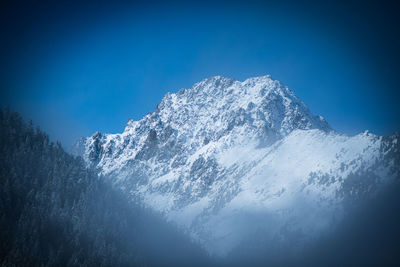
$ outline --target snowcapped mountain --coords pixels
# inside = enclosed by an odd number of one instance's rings
[[[211,254],[223,256],[261,230],[264,238],[279,244],[287,242],[302,244],[317,237],[341,219],[347,208],[361,200],[370,197],[383,187],[400,176],[399,134],[383,138],[367,132],[351,137],[335,132],[322,117],[313,115],[303,102],[288,88],[269,76],[250,78],[242,82],[218,76],[203,80],[189,89],[183,89],[175,94],[168,93],[154,111],[139,121],[129,120],[123,134],[103,134],[98,132],[77,142],[75,151],[84,158],[85,162],[113,180],[115,185],[152,208],[165,214],[167,219],[178,224],[203,245]]]

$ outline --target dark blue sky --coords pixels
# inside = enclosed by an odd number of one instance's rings
[[[91,135],[94,131],[121,132],[129,118],[137,119],[154,110],[166,92],[175,92],[209,76],[218,75],[244,80],[249,77],[270,74],[290,87],[309,107],[313,113],[323,115],[333,128],[343,133],[354,134],[367,129],[377,134],[388,134],[400,130],[399,87],[398,83],[400,59],[399,5],[391,2],[380,1],[374,4],[366,2],[291,1],[261,2],[216,1],[180,2],[120,2],[111,4],[103,1],[83,3],[55,1],[51,2],[31,3],[15,2],[0,6],[1,18],[0,68],[1,106],[7,105],[29,118],[49,133],[53,140],[57,139],[67,146],[80,136]]]

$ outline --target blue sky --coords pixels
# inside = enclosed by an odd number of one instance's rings
[[[269,74],[287,85],[306,103],[313,113],[324,116],[335,130],[352,135],[367,129],[377,134],[389,134],[400,129],[398,77],[400,53],[398,5],[384,1],[379,4],[350,2],[336,3],[327,1],[323,4],[311,1],[300,4],[296,1],[262,2],[215,1],[183,2],[120,2],[112,4],[105,1],[80,3],[79,2],[35,3],[11,4],[2,9],[1,29],[3,38],[0,48],[0,58],[3,63],[0,67],[1,106],[7,105],[31,119],[49,133],[53,140],[59,139],[66,147],[80,136],[90,135],[94,132],[121,132],[129,118],[139,119],[156,108],[165,93],[191,87],[195,83],[209,76],[220,75],[243,80],[249,77]]]

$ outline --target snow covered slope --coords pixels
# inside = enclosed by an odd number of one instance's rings
[[[250,78],[242,82],[217,76],[203,80],[189,89],[183,89],[175,94],[167,94],[154,112],[147,115],[139,121],[130,120],[122,134],[102,134],[97,132],[93,136],[79,140],[75,148],[88,165],[111,177],[116,185],[135,198],[139,198],[148,206],[165,214],[166,218],[182,226],[212,254],[223,256],[261,228],[266,238],[278,243],[295,242],[303,243],[314,238],[340,220],[347,206],[372,195],[381,187],[399,178],[399,136],[382,137],[366,132],[350,137],[336,133],[321,116],[315,116],[291,90],[269,76]]]

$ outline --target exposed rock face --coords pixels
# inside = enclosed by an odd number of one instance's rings
[[[89,166],[95,167],[115,181],[116,186],[120,187],[133,197],[138,197],[153,209],[163,212],[168,219],[181,225],[213,254],[222,256],[260,229],[272,242],[304,242],[311,240],[341,218],[348,205],[353,205],[358,200],[369,197],[383,186],[399,178],[399,135],[380,137],[367,132],[351,137],[336,133],[321,116],[315,116],[293,92],[279,82],[267,76],[248,79],[242,82],[217,76],[206,79],[196,84],[190,89],[183,89],[175,94],[167,94],[154,112],[147,115],[139,121],[130,120],[122,134],[95,134],[78,142],[77,149]]]

